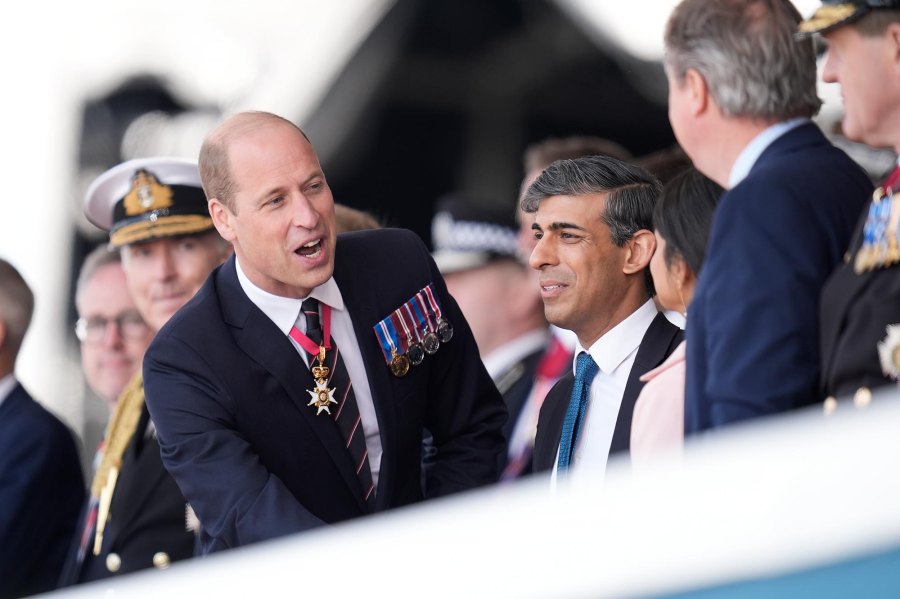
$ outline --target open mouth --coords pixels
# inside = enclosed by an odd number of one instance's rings
[[[322,248],[321,239],[317,239],[302,246],[295,251],[296,254],[306,258],[316,258],[321,254]]]

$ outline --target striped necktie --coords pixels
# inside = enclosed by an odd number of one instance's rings
[[[325,363],[329,370],[327,386],[335,390],[334,396],[338,403],[330,411],[341,433],[352,459],[365,499],[370,511],[374,511],[375,495],[364,432],[359,411],[348,372],[332,335],[329,348],[326,354]],[[322,346],[322,330],[319,313],[319,301],[313,298],[308,298],[301,304],[301,309],[306,319],[306,335],[314,342]]]

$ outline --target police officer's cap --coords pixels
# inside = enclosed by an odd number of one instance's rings
[[[161,238],[201,233],[213,228],[196,163],[187,159],[154,157],[134,159],[111,168],[95,179],[86,193],[84,211],[87,218],[94,224],[110,233],[110,245],[121,246]]]
[[[433,256],[440,272],[444,274],[477,268],[500,259],[516,259],[518,248],[516,240],[517,232],[512,209],[504,210],[492,208],[472,197],[458,193],[443,197],[438,202],[432,222],[432,242],[434,249]]]
[[[823,0],[822,5],[810,18],[800,22],[798,29],[798,35],[804,36],[816,33],[826,33],[836,28],[853,22],[872,11],[888,9],[900,9],[900,0]]]

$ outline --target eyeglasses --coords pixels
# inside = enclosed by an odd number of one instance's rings
[[[98,316],[87,318],[79,318],[75,325],[75,332],[78,339],[84,343],[98,343],[103,339],[109,324],[115,324],[117,331],[126,339],[139,339],[147,334],[148,327],[139,314],[135,311],[126,311],[111,319]]]

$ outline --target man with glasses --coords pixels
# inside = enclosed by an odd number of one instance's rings
[[[120,249],[124,278],[139,315],[148,326],[150,337],[197,291],[212,270],[230,255],[230,245],[214,232],[195,162],[168,158],[142,158],[123,163],[103,173],[91,184],[86,196],[85,213],[89,220],[110,233],[110,246]],[[144,403],[143,381],[139,371],[119,395],[105,435],[105,446],[90,489],[90,498],[77,541],[62,579],[64,585],[96,580],[147,568],[167,568],[172,561],[192,556],[194,550],[196,522],[178,487],[162,466],[155,428]],[[111,343],[111,336],[137,336],[137,324],[124,305],[114,310],[108,291],[103,295],[106,313],[86,317],[81,326],[84,341],[95,337]],[[117,375],[107,372],[110,390]]]
[[[79,316],[75,329],[76,335],[81,343],[81,358],[83,371],[88,385],[99,397],[105,401],[112,413],[122,391],[140,367],[144,352],[152,339],[153,333],[140,315],[128,290],[119,250],[109,248],[104,245],[95,249],[84,261],[76,286],[75,304]]]

